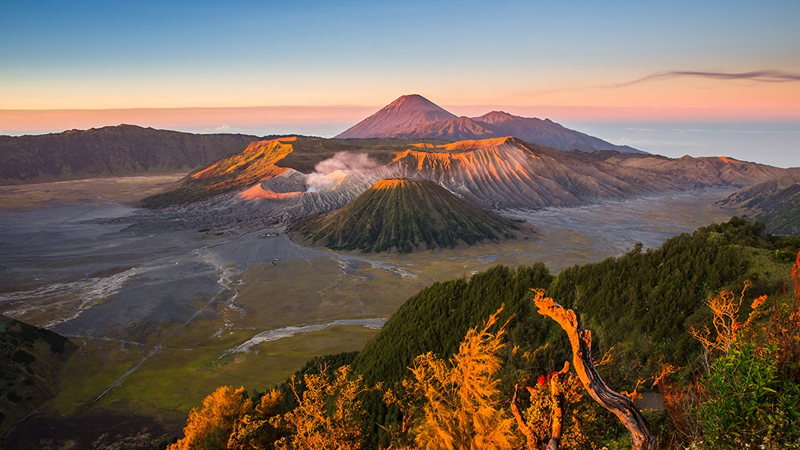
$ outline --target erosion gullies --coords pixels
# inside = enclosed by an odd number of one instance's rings
[[[625,168],[634,168],[643,169],[656,175],[673,180],[685,188],[730,187],[742,187],[789,175],[795,175],[800,174],[800,168],[792,168],[786,169],[745,161],[741,161],[727,157],[696,157],[684,156],[680,158],[669,158],[658,155],[644,155],[624,154],[617,152],[599,152],[587,155],[598,160]]]
[[[611,165],[598,164],[594,161],[545,148],[527,144],[515,138],[497,138],[493,139],[464,141],[425,149],[410,149],[398,155],[389,167],[403,176],[421,178],[432,180],[458,194],[473,204],[485,207],[506,208],[531,208],[573,206],[603,199],[614,199],[653,194],[677,188],[674,184],[637,170],[621,171]]]
[[[390,178],[379,181],[344,207],[327,215],[308,217],[290,228],[289,233],[293,238],[309,243],[341,250],[360,250],[364,252],[374,252],[393,251],[407,253],[416,250],[425,250],[439,248],[452,248],[461,243],[471,245],[478,242],[513,238],[516,225],[489,212],[472,206],[432,181],[420,179]]]
[[[432,180],[474,206],[489,209],[567,207],[711,187],[737,187],[792,173],[792,169],[783,169],[725,158],[669,158],[612,151],[590,153],[561,151],[509,137],[465,140],[451,143],[380,140],[345,140],[297,137],[255,142],[240,153],[228,157],[183,179],[170,191],[144,199],[147,206],[174,206],[162,215],[178,226],[202,228],[235,223],[247,223],[254,227],[290,225],[309,215],[326,213],[344,206],[380,179],[395,177]]]
[[[180,203],[188,203],[202,200],[240,189],[245,186],[282,174],[288,169],[274,165],[293,151],[292,143],[296,137],[283,138],[263,141],[252,142],[242,151],[222,159],[202,169],[191,174],[180,181],[168,192],[145,198],[141,203],[146,207],[162,207]]]
[[[800,235],[800,174],[773,179],[741,189],[716,203],[724,207],[741,210],[745,217],[763,221],[766,225],[767,232],[780,235]]]

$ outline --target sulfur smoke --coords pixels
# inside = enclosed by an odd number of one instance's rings
[[[322,161],[316,164],[314,172],[308,175],[306,182],[307,189],[311,192],[330,186],[333,182],[330,175],[338,171],[345,173],[352,171],[361,171],[375,169],[379,164],[364,153],[358,153],[338,152],[331,158]]]

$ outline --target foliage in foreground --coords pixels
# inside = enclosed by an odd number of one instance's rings
[[[706,302],[713,314],[712,328],[693,329],[691,334],[703,344],[705,354],[712,360],[698,381],[680,389],[673,386],[667,390],[665,397],[678,439],[672,444],[676,446],[689,444],[710,449],[735,449],[746,448],[779,449],[800,448],[800,252],[792,269],[793,292],[785,294],[781,304],[776,299],[771,305],[766,295],[757,298],[752,302],[750,315],[743,323],[739,321],[738,312],[745,297],[747,283],[739,299],[730,291],[724,290]]]
[[[437,302],[435,295],[405,305],[397,314],[419,320],[422,314],[455,321],[445,334],[431,325],[451,322],[429,322],[425,337],[443,348],[418,352],[406,367],[390,374],[400,380],[380,378],[388,368],[374,366],[368,383],[348,367],[320,369],[295,380],[284,400],[276,390],[250,400],[246,412],[224,429],[231,430],[227,448],[269,449],[276,448],[386,448],[521,448],[541,448],[551,435],[556,411],[560,411],[564,426],[561,448],[580,449],[619,448],[626,439],[615,419],[596,407],[578,388],[573,375],[544,375],[552,370],[531,369],[529,355],[560,342],[549,337],[550,343],[533,352],[522,337],[533,322],[519,311],[533,315],[527,298],[527,309],[515,306],[515,317],[502,312],[498,318],[506,324],[497,331],[474,326],[461,332],[460,344],[449,350],[454,329],[471,323],[470,308],[484,310],[495,300],[480,303],[481,293],[508,292],[510,300],[516,302],[515,291],[527,280],[543,280],[532,273],[495,268],[491,278],[484,274],[453,284],[440,284],[436,289],[447,294],[448,303]],[[781,254],[786,247],[766,239],[756,226],[734,222],[704,229],[700,236],[680,236],[663,250],[642,252],[602,263],[614,269],[636,270],[635,260],[644,272],[665,270],[670,277],[687,250],[701,250],[691,262],[710,261],[709,267],[694,266],[703,277],[688,280],[703,289],[682,292],[696,299],[702,291],[706,297],[669,327],[680,326],[682,335],[699,348],[689,360],[698,379],[685,373],[670,383],[665,376],[658,379],[668,408],[662,417],[648,417],[659,432],[663,448],[756,448],[800,448],[800,392],[800,311],[800,255],[792,273],[796,288],[784,298],[760,296],[759,301],[742,311],[729,290],[708,287],[711,267],[731,261],[724,252],[747,255],[743,242]],[[385,346],[372,346],[378,361],[393,356],[382,351],[389,347],[406,348],[406,352],[424,348],[419,335],[389,333],[383,338]],[[600,370],[610,386],[623,388],[617,375],[637,355],[627,354]],[[577,268],[570,275],[575,300],[582,306],[592,299],[582,287],[594,281],[576,279]],[[736,269],[713,283],[726,282],[734,288],[747,265],[738,263]],[[616,332],[596,315],[586,314],[598,326],[601,339]],[[763,280],[746,292],[760,294],[774,287]],[[666,333],[660,346],[651,346],[648,351],[671,349],[671,333]],[[379,421],[374,409],[394,410],[391,421]],[[307,428],[332,439],[314,442]],[[678,372],[673,361],[660,361],[667,372]],[[551,396],[552,379],[557,379],[561,397]],[[253,406],[271,398],[271,411]],[[622,306],[608,316],[628,318]],[[639,327],[650,318],[630,317]],[[605,292],[614,288],[597,284],[598,290]],[[375,396],[383,399],[378,406],[370,403]],[[551,329],[533,330],[548,337]],[[383,380],[388,390],[371,384]],[[314,405],[311,414],[303,413],[307,405]],[[384,340],[403,336],[407,341]],[[546,382],[533,384],[540,375]],[[224,447],[177,447],[173,448],[226,448]],[[623,285],[634,285],[632,276]],[[473,393],[466,400],[461,391]],[[395,325],[399,331],[414,330]],[[647,289],[661,289],[657,283]]]

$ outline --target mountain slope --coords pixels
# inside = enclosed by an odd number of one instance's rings
[[[292,146],[287,144],[297,138],[286,138],[266,141],[253,142],[243,151],[225,158],[180,180],[170,191],[148,197],[142,200],[142,206],[151,208],[164,206],[174,203],[187,203],[201,200],[238,189],[242,186],[250,185],[264,179],[270,178],[281,174],[288,169],[276,167],[276,162],[282,159],[292,151]]]
[[[527,143],[515,138],[498,138],[447,143],[383,139],[332,139],[293,137],[255,143],[247,150],[218,162],[183,179],[170,191],[145,199],[144,206],[159,207],[209,200],[189,210],[175,210],[177,224],[187,217],[206,217],[235,214],[238,219],[280,226],[291,224],[309,215],[325,213],[342,207],[380,179],[395,177],[432,180],[475,206],[483,209],[565,207],[645,196],[654,196],[696,188],[740,186],[794,173],[800,169],[783,169],[728,159],[687,157],[675,159],[652,155],[625,154],[614,151],[588,153],[560,151]]]
[[[259,192],[258,184],[283,174],[289,169],[305,174],[314,173],[317,165],[325,161],[335,161],[333,165],[346,163],[352,158],[358,161],[360,157],[365,157],[374,164],[384,164],[390,162],[396,153],[419,141],[412,141],[381,139],[330,139],[296,136],[290,136],[275,139],[253,142],[246,149],[226,157],[187,176],[166,192],[148,197],[142,200],[142,206],[149,208],[159,208],[202,201],[223,194],[249,188],[256,188],[247,195],[264,198],[270,197],[269,191]],[[388,174],[370,177],[365,183],[360,183],[354,195],[345,200],[349,200],[367,188],[372,183]],[[293,192],[301,192],[306,190],[306,186],[293,183]],[[337,160],[337,155],[345,155],[342,161]],[[443,141],[429,140],[434,144]],[[304,183],[306,175],[302,175]],[[279,193],[286,193],[285,189]]]
[[[3,381],[0,385],[0,437],[16,422],[56,394],[57,375],[71,353],[75,350],[75,346],[65,338],[51,331],[38,328],[0,315],[0,377]]]
[[[739,290],[744,279],[756,280],[748,292],[748,297],[779,291],[791,264],[776,263],[771,257],[777,248],[797,253],[796,243],[771,241],[757,225],[735,218],[728,222],[670,238],[661,247],[645,252],[635,249],[620,257],[609,258],[601,262],[568,268],[553,278],[541,262],[529,268],[520,267],[515,271],[499,266],[470,278],[434,283],[407,300],[388,320],[379,332],[356,357],[352,367],[369,382],[383,381],[391,385],[407,374],[415,356],[429,351],[445,358],[455,353],[467,329],[479,325],[501,305],[506,305],[500,321],[513,316],[507,325],[508,349],[520,348],[509,357],[509,363],[539,375],[557,370],[570,355],[566,334],[552,321],[546,320],[532,309],[529,288],[546,288],[548,295],[567,308],[578,307],[585,327],[593,331],[593,352],[602,353],[614,346],[614,364],[602,367],[603,377],[623,386],[657,374],[665,361],[687,367],[695,363],[701,347],[687,331],[690,325],[705,321],[709,314],[704,299],[724,287]]]
[[[417,94],[403,95],[371,116],[338,135],[336,138],[363,138],[386,137],[399,137],[398,132],[424,123],[437,121],[454,119],[456,116]]]
[[[20,137],[0,136],[0,185],[54,181],[135,174],[186,171],[209,164],[231,153],[240,151],[258,137],[234,134],[193,134],[147,128],[130,125],[120,125],[82,131],[76,130],[53,134]]]
[[[318,243],[333,249],[346,250],[356,249],[367,252],[397,251],[407,253],[415,249],[452,248],[462,241],[470,245],[487,239],[492,240],[513,238],[512,229],[517,228],[512,222],[470,205],[431,181],[394,178],[379,181],[344,207],[327,215],[306,218],[290,229],[291,235],[311,243]]]
[[[765,222],[767,232],[780,235],[800,235],[800,175],[795,175],[773,179],[751,186],[744,188],[717,202],[718,205],[743,210],[747,217]]]
[[[655,174],[675,180],[686,188],[727,187],[742,187],[789,175],[800,174],[800,168],[793,168],[785,169],[751,162],[741,161],[727,157],[696,157],[684,156],[680,158],[669,158],[658,155],[647,155],[625,154],[617,152],[599,152],[589,155],[593,158],[622,167],[643,169]]]
[[[605,150],[614,150],[626,153],[645,153],[631,147],[612,144],[603,140],[565,127],[548,119],[528,118],[516,116],[500,111],[493,111],[482,116],[474,118],[476,122],[492,128],[500,136],[513,136],[528,142],[565,151],[571,151],[576,150],[588,153]]]
[[[527,118],[512,115],[504,112],[494,111],[475,118],[457,117],[419,95],[402,96],[373,115],[340,134],[335,138],[371,138],[378,137],[401,138],[430,138],[445,139],[453,141],[513,136],[525,141],[563,151],[571,151],[576,150],[586,152],[613,150],[622,152],[645,153],[627,146],[618,146],[574,130],[568,129],[547,119]]]
[[[460,195],[469,202],[479,207],[517,207],[530,208],[574,206],[604,199],[617,199],[645,195],[652,195],[679,188],[668,179],[636,169],[623,169],[586,158],[535,145],[527,144],[515,138],[490,139],[463,141],[432,147],[411,148],[399,154],[388,167],[399,176],[430,179]]]

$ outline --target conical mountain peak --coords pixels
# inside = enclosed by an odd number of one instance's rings
[[[419,94],[411,94],[407,95],[403,95],[385,107],[384,110],[392,110],[400,112],[434,111],[445,112],[443,113],[451,114],[450,113]]]
[[[401,252],[440,248],[451,248],[462,243],[470,245],[486,240],[495,241],[514,237],[513,230],[518,228],[514,223],[471,205],[436,183],[423,179],[388,178],[380,180],[341,209],[322,216],[307,217],[289,229],[289,234],[300,240],[338,250],[360,250],[364,252],[396,251]]]
[[[362,138],[385,137],[397,137],[398,133],[402,133],[423,123],[454,119],[456,116],[416,93],[400,97],[371,116],[335,137],[338,138]]]
[[[458,117],[418,94],[403,95],[366,119],[340,134],[335,138],[395,138],[418,139],[441,139],[454,141],[509,136],[513,136],[528,142],[565,151],[580,151],[588,153],[606,150],[613,150],[625,153],[645,153],[630,147],[612,144],[599,138],[566,128],[548,119],[527,118],[496,110],[475,118]]]

